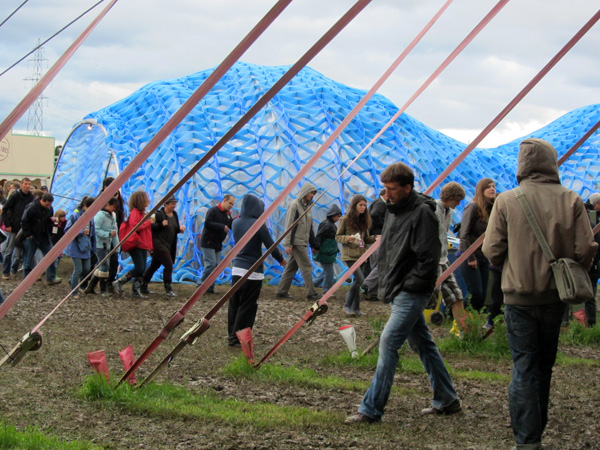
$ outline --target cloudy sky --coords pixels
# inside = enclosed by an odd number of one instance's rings
[[[119,0],[44,93],[44,132],[62,143],[73,126],[87,114],[113,103],[151,81],[180,77],[217,66],[276,1],[274,0]],[[424,93],[408,108],[407,113],[429,126],[466,143],[470,142],[597,11],[598,2],[587,0],[512,0]],[[330,78],[356,88],[369,89],[443,4],[446,0],[375,0],[323,51],[308,65]],[[575,108],[600,102],[600,24],[596,24],[588,33],[513,111],[483,143],[484,147],[494,147],[534,131]],[[383,86],[380,91],[400,108],[497,2],[493,0],[455,0],[435,26]],[[291,65],[353,4],[354,0],[295,0],[241,59],[247,62],[266,65]],[[10,66],[37,45],[38,39],[43,41],[98,1],[94,0],[30,0],[0,28],[0,72]],[[4,119],[31,88],[32,62],[25,60],[0,78],[0,121]],[[105,0],[90,13],[43,47],[46,71],[109,1]],[[24,0],[1,0],[0,5],[0,22],[11,14]],[[14,128],[15,132],[27,129],[27,112]]]

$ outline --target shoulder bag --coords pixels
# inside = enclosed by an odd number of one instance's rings
[[[515,196],[519,202],[532,229],[552,269],[556,285],[560,299],[565,303],[570,304],[579,304],[593,298],[593,288],[588,273],[583,266],[576,261],[569,258],[555,258],[547,242],[542,233],[538,223],[522,190],[518,186],[515,190]]]

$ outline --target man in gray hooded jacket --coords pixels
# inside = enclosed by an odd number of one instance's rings
[[[513,189],[497,196],[490,216],[483,245],[483,252],[493,265],[502,268],[502,289],[504,296],[507,337],[513,361],[512,379],[509,388],[509,412],[517,449],[537,450],[542,448],[541,439],[547,422],[552,369],[556,358],[560,326],[566,305],[559,299],[552,271],[519,203]],[[589,269],[597,246],[593,239],[590,225],[583,202],[575,192],[561,186],[559,177],[556,151],[550,143],[540,139],[528,138],[521,143],[518,157],[517,180],[548,243],[555,258],[571,258]]]
[[[300,268],[307,291],[306,295],[308,299],[315,299],[319,297],[314,286],[312,276],[312,264],[308,255],[307,249],[308,245],[314,248],[314,238],[312,213],[309,211],[286,237],[283,242],[287,254],[289,258],[288,262],[282,275],[278,286],[276,296],[280,298],[290,298],[289,291],[295,273]],[[291,226],[307,209],[313,203],[312,200],[317,191],[314,185],[306,181],[299,192],[297,198],[290,203],[286,216],[286,229],[290,228]]]

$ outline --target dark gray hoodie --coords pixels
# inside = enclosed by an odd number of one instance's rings
[[[268,248],[272,246],[274,242],[266,225],[264,223],[233,260],[233,266],[245,269],[249,269],[262,255],[262,245]],[[248,194],[243,197],[239,217],[233,221],[232,229],[234,240],[237,243],[264,212],[264,202],[252,194]],[[279,250],[275,249],[271,255],[279,262],[283,262],[283,256]],[[263,273],[263,266],[261,265],[255,272]]]

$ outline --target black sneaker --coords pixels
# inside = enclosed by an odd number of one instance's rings
[[[423,409],[421,412],[422,415],[434,414],[437,415],[452,415],[458,413],[462,411],[461,404],[458,398],[451,403],[447,406],[440,409],[432,407]]]
[[[279,298],[290,299],[293,297],[287,293],[276,293],[276,297]]]
[[[318,299],[320,298],[319,294],[315,294],[317,293],[311,295],[307,295],[306,299],[307,298],[309,300],[313,300]]]

